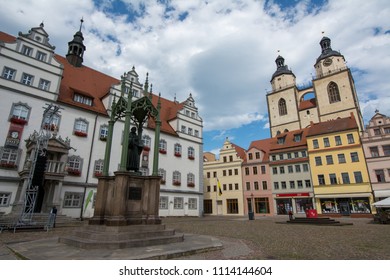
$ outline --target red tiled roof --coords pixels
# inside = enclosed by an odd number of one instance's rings
[[[102,98],[109,93],[110,87],[115,84],[120,84],[119,80],[104,74],[86,66],[78,67],[73,66],[63,57],[59,55],[55,55],[56,60],[64,66],[63,76],[60,87],[60,91],[58,101],[69,105],[83,108],[88,110],[107,115],[106,109],[102,102]],[[74,101],[73,97],[76,92],[86,96],[93,98],[93,106],[85,105]]]
[[[183,103],[179,103],[167,100],[167,99],[160,97],[161,106],[160,115],[161,122],[161,126],[160,130],[163,132],[168,133],[173,135],[177,135],[176,131],[172,127],[169,123],[169,121],[171,121],[177,117],[177,112],[182,109],[184,105]],[[155,122],[153,119],[149,119],[148,122],[148,128],[154,129],[155,127]],[[156,108],[157,106],[158,100],[158,96],[154,95],[152,95],[152,103]]]
[[[299,111],[307,109],[316,107],[316,100],[315,98],[311,98],[313,99],[305,100],[301,101],[299,105]]]
[[[260,150],[264,152],[264,156],[263,161],[267,161],[269,160],[269,156],[270,146],[272,138],[269,138],[265,139],[252,141],[248,149],[248,151],[253,148]]]
[[[313,122],[309,128],[309,131],[307,135],[308,137],[311,136],[331,133],[349,130],[358,129],[358,126],[355,118],[352,112],[350,117],[342,118],[338,118],[334,120],[331,120],[317,123],[313,124]]]
[[[102,102],[102,98],[108,94],[111,86],[120,83],[120,80],[107,75],[103,73],[83,65],[82,67],[75,67],[70,64],[65,57],[55,54],[55,59],[64,66],[63,76],[61,81],[58,102],[66,104],[87,110],[102,114],[107,115],[106,109]],[[183,108],[183,103],[178,103],[161,98],[161,109],[160,116],[162,124],[161,125],[161,131],[167,133],[174,135],[177,135],[175,130],[170,126],[169,122],[177,117],[177,112]],[[93,106],[89,106],[78,102],[73,101],[74,92],[93,98]],[[15,41],[15,37],[0,31],[0,41],[11,43]],[[153,95],[152,100],[153,105],[157,107],[158,96]],[[153,119],[148,122],[148,127],[152,129],[155,128],[155,123]]]
[[[245,161],[246,159],[246,153],[245,149],[244,149],[241,147],[233,143],[231,143],[232,145],[235,149],[239,157]]]
[[[282,133],[272,138],[271,139],[270,148],[270,152],[276,152],[279,150],[287,150],[285,149],[293,150],[297,148],[301,148],[307,146],[306,139],[308,131],[308,128],[303,128],[305,129],[301,129]],[[301,140],[298,142],[294,141],[294,135],[298,135],[296,134],[301,134]],[[285,137],[284,144],[278,144],[278,139]]]
[[[16,38],[15,37],[1,31],[0,32],[0,41],[7,42],[5,43],[10,43],[14,42]]]

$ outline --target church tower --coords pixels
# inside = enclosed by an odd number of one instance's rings
[[[272,91],[267,94],[267,101],[271,135],[273,137],[280,133],[292,130],[301,129],[299,120],[297,99],[296,98],[296,78],[292,71],[284,63],[284,58],[279,55],[275,61],[277,68],[271,79]]]
[[[323,37],[320,42],[321,49],[321,53],[314,64],[316,75],[308,86],[297,86],[295,76],[291,70],[284,63],[284,58],[280,56],[277,57],[276,62],[277,69],[271,78],[272,91],[267,94],[267,102],[271,136],[274,137],[280,133],[304,128],[310,125],[311,122],[317,123],[339,118],[349,117],[353,112],[361,133],[364,129],[363,120],[353,79],[350,69],[347,66],[343,55],[331,49],[331,40],[327,37]]]
[[[86,49],[85,45],[83,43],[83,39],[84,41],[83,35],[81,31],[83,22],[83,19],[81,19],[80,28],[78,32],[76,32],[72,41],[68,42],[68,53],[66,54],[66,58],[68,62],[72,65],[76,67],[81,67],[83,62],[83,56]]]
[[[363,122],[353,78],[350,70],[347,66],[343,55],[336,51],[332,50],[331,45],[331,40],[327,37],[323,37],[320,42],[321,50],[321,54],[317,59],[315,65],[316,76],[313,80],[313,84],[316,94],[318,115],[321,122],[333,119],[348,117],[352,111],[356,119],[360,132],[364,130]]]

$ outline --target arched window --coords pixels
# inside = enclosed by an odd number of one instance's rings
[[[281,98],[278,103],[279,107],[279,115],[287,115],[287,108],[285,99]]]
[[[337,84],[333,82],[330,82],[328,86],[328,90],[329,102],[331,103],[340,102],[341,100],[339,90]]]

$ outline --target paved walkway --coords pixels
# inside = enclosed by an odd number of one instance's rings
[[[136,248],[118,249],[114,250],[82,249],[70,246],[57,242],[58,237],[70,234],[75,229],[71,227],[61,227],[48,231],[19,231],[15,233],[6,231],[0,234],[0,260],[32,259],[37,260],[69,260],[73,259],[88,260],[159,259],[191,259],[206,260],[215,259],[219,260],[232,259],[390,259],[390,225],[373,224],[371,219],[361,219],[341,218],[336,220],[353,223],[353,225],[343,227],[282,224],[288,217],[258,217],[253,221],[249,221],[247,217],[207,217],[203,218],[189,217],[166,218],[162,221],[166,226],[184,234],[184,242]]]

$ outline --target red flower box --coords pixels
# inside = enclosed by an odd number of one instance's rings
[[[67,171],[69,176],[70,175],[75,176],[79,176],[81,175],[81,171],[77,169],[68,169]]]
[[[47,130],[53,131],[57,129],[57,126],[54,124],[44,124],[43,128]]]
[[[190,182],[186,184],[188,185],[186,186],[190,187],[194,187],[196,185],[194,183]]]
[[[74,131],[74,135],[81,137],[87,137],[87,133],[80,131]]]
[[[18,118],[19,117],[12,116],[14,117],[11,117],[10,121],[13,123],[18,124],[25,125],[27,122],[27,120]]]
[[[150,151],[150,147],[148,146],[143,146],[143,150],[146,151]]]
[[[188,156],[188,159],[193,160],[196,158],[193,156]]]
[[[99,177],[102,176],[102,172],[95,172],[94,175],[95,177]]]
[[[18,166],[14,163],[2,162],[1,164],[0,162],[0,166],[1,168],[12,169],[16,169],[17,167]]]
[[[179,181],[173,181],[173,185],[176,186],[180,186],[181,184],[181,182]]]
[[[160,185],[161,184],[165,185],[166,181],[161,179],[160,181]]]
[[[181,157],[181,153],[175,153],[174,155],[177,157]]]
[[[158,151],[162,154],[166,154],[167,153],[166,150],[159,149],[161,150]]]

